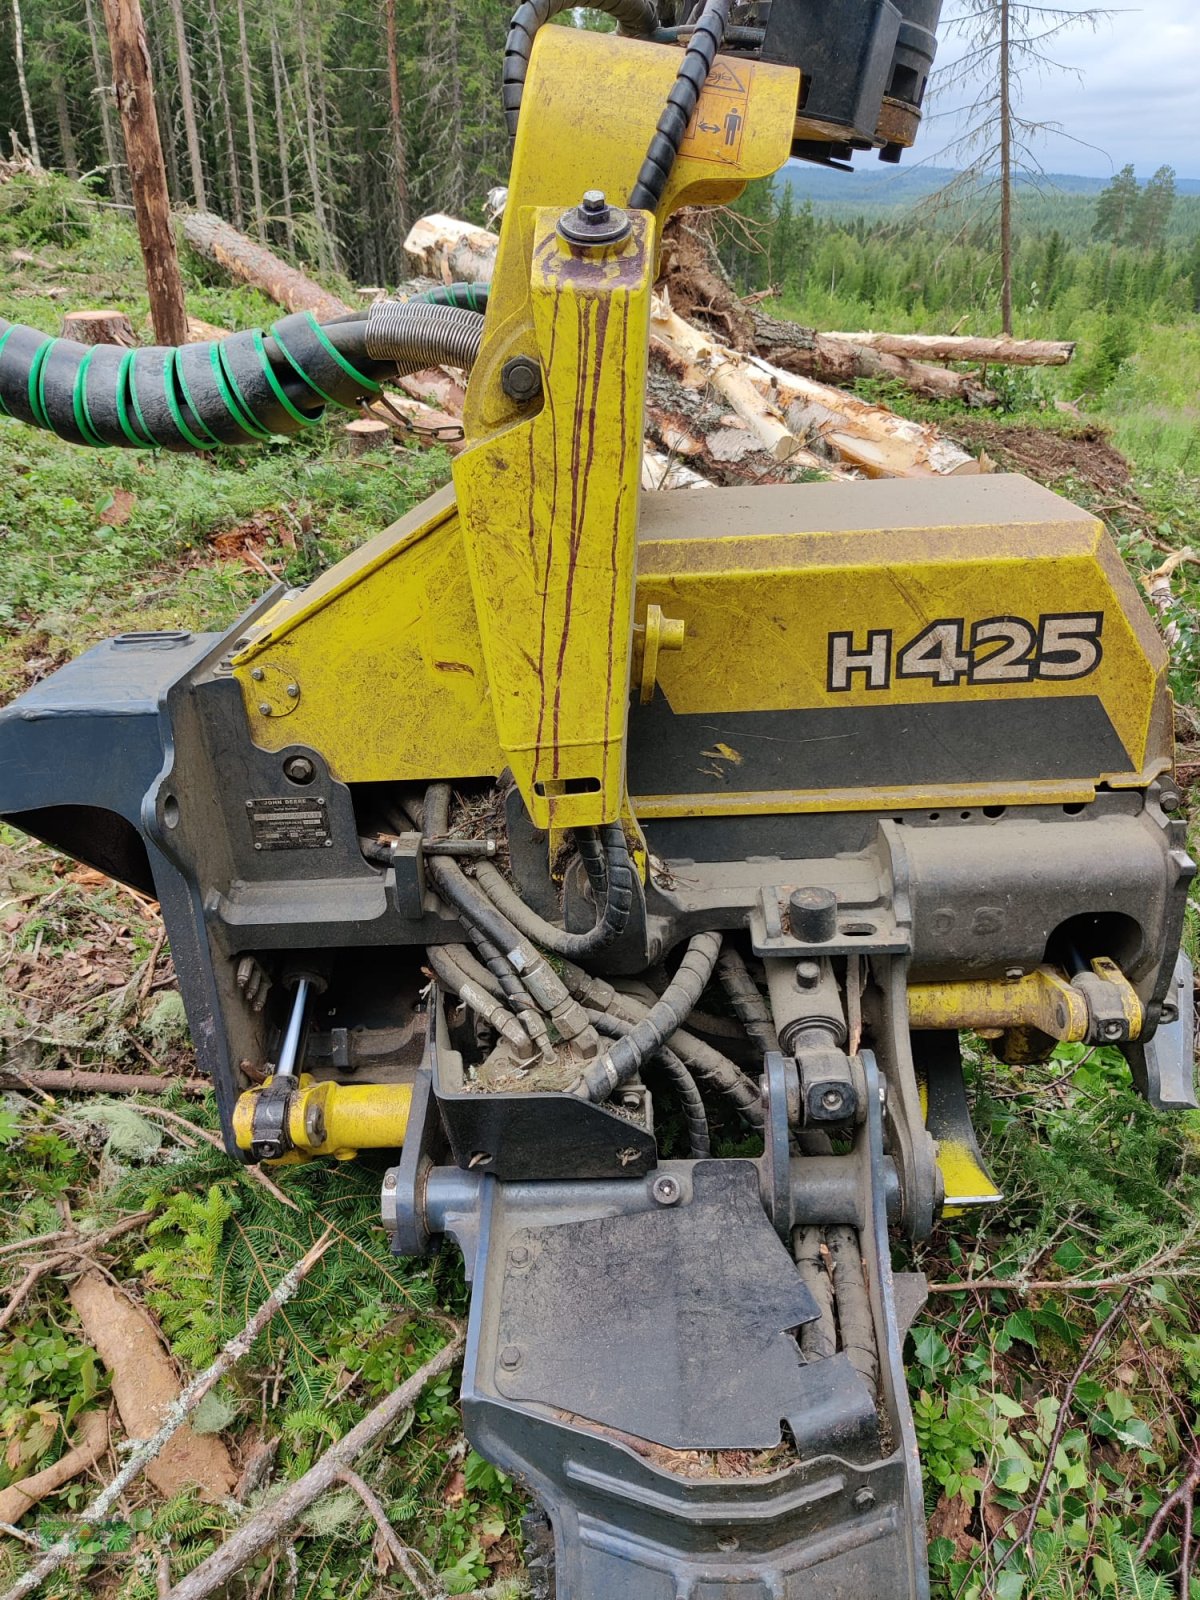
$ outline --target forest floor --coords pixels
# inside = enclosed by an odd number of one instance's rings
[[[107,1277],[155,1315],[179,1373],[202,1369],[307,1246],[332,1226],[335,1244],[239,1369],[216,1390],[201,1425],[223,1443],[239,1481],[236,1501],[214,1482],[211,1501],[136,1484],[43,1593],[153,1600],[164,1554],[176,1581],[236,1525],[437,1349],[466,1308],[461,1269],[450,1253],[417,1263],[394,1261],[377,1221],[378,1171],[368,1163],[277,1170],[273,1192],[214,1148],[215,1109],[188,1086],[193,1057],[155,904],[7,829],[0,834],[0,1062],[13,1068],[154,1073],[175,1084],[155,1097],[71,1096],[14,1085],[0,1096],[0,1203],[12,1218],[0,1245],[0,1278],[10,1296],[51,1253],[8,1247],[73,1226],[82,1237],[143,1212],[150,1217],[93,1255]],[[910,1380],[927,1481],[936,1594],[961,1600],[1178,1594],[1182,1519],[1171,1516],[1138,1555],[1157,1506],[1200,1458],[1200,1116],[1160,1118],[1133,1096],[1123,1062],[1110,1052],[1067,1047],[1043,1068],[1017,1069],[972,1059],[975,1125],[1007,1199],[986,1221],[943,1226],[917,1261],[936,1287],[910,1342]],[[213,460],[82,451],[0,422],[0,700],[6,700],[94,641],[129,627],[224,627],[277,576],[302,583],[445,480],[445,455],[413,451],[348,461],[331,436]],[[448,1593],[519,1593],[519,1493],[464,1442],[452,1377],[429,1388],[402,1436],[359,1463],[399,1532]],[[1200,467],[1126,458],[1097,417],[1065,415],[1025,399],[1002,418],[922,409],[966,444],[1083,502],[1104,517],[1138,579],[1200,534]],[[28,1285],[0,1342],[0,1489],[59,1459],[93,1413],[111,1413],[111,1385],[68,1295],[79,1262],[58,1262]],[[0,204],[0,314],[56,329],[64,308],[119,305],[146,331],[134,244],[128,228],[105,212],[47,222],[46,237],[7,234]],[[318,1501],[286,1542],[257,1560],[232,1592],[259,1600],[349,1600],[408,1593],[355,1495],[342,1488]],[[1174,673],[1186,774],[1200,775],[1196,671],[1200,569],[1186,562],[1176,574]],[[47,1498],[21,1525],[42,1542],[58,1534],[120,1464],[113,1444],[90,1469]],[[189,310],[222,327],[269,323],[278,312],[260,297],[215,285],[189,263]],[[12,1577],[30,1554],[10,1538],[0,1543],[0,1582]],[[1038,1495],[1062,1399],[1070,1409]],[[1038,1496],[1038,1512],[1028,1546],[1020,1513]],[[1110,1334],[1092,1348],[1097,1329],[1119,1305]],[[954,1290],[966,1278],[997,1286]]]

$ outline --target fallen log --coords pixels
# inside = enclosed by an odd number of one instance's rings
[[[714,337],[707,336],[672,310],[664,297],[655,297],[651,315],[652,338],[659,341],[680,363],[679,377],[688,387],[699,388],[710,383],[724,398],[766,451],[777,461],[787,461],[802,448],[800,439],[791,431],[774,405],[750,380],[745,359]]]
[[[81,1069],[23,1069],[5,1065],[0,1067],[0,1088],[25,1086],[48,1094],[140,1094],[163,1095],[176,1090],[193,1097],[203,1097],[212,1087],[209,1079],[191,1077],[185,1078],[147,1073],[129,1073]]]
[[[784,371],[758,358],[749,358],[753,367],[767,380],[790,426],[800,435],[821,443],[839,460],[873,478],[970,475],[982,472],[981,463],[932,426],[900,417],[883,406],[874,405],[848,393]]]
[[[994,406],[1000,397],[975,376],[856,341],[847,335],[830,334],[771,317],[755,308],[753,312],[753,344],[755,353],[784,370],[817,380],[848,385],[858,379],[888,379],[896,381],[922,397],[955,401],[974,407]]]
[[[1072,341],[1021,340],[1004,337],[993,338],[968,336],[860,332],[830,333],[827,337],[871,348],[889,355],[931,362],[964,362],[1011,365],[1065,365],[1072,359],[1076,346]]]
[[[487,283],[491,278],[499,241],[497,235],[469,223],[441,213],[434,213],[416,220],[404,242],[404,250],[418,272],[442,282]]]
[[[354,309],[261,245],[254,242],[214,214],[196,211],[180,218],[180,229],[189,246],[206,259],[220,266],[233,277],[258,289],[289,311],[311,311],[324,321],[348,314]]]
[[[980,472],[979,462],[931,426],[898,417],[885,407],[871,404],[848,393],[776,367],[758,357],[741,355],[711,336],[705,337],[658,299],[652,314],[652,341],[659,341],[675,356],[681,381],[694,387],[711,381],[776,459],[819,468],[826,465],[805,444],[816,442],[841,462],[874,477],[916,477]]]
[[[12,1484],[0,1493],[0,1523],[16,1524],[25,1514],[49,1495],[95,1465],[106,1453],[109,1443],[108,1415],[103,1411],[90,1411],[81,1416],[75,1442],[57,1462]]]

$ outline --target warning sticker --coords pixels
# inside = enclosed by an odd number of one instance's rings
[[[332,843],[329,830],[325,799],[314,797],[299,796],[295,797],[265,797],[246,802],[255,850],[283,850],[320,848]]]
[[[724,59],[716,62],[705,84],[692,119],[682,141],[682,153],[695,159],[723,164],[735,164],[739,161],[754,70],[754,64]]]

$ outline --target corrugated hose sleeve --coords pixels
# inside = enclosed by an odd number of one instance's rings
[[[628,927],[633,901],[633,869],[623,828],[617,823],[602,826],[598,831],[604,862],[603,895],[593,927],[585,933],[573,933],[544,920],[518,896],[500,872],[490,862],[480,861],[476,867],[476,882],[492,903],[518,931],[541,948],[574,961],[585,959],[612,944]],[[590,863],[589,877],[594,889],[599,879],[595,876],[596,864]]]
[[[614,1042],[600,1058],[585,1067],[575,1091],[580,1097],[598,1101],[606,1099],[625,1082],[680,1028],[697,1003],[711,976],[721,948],[721,936],[718,932],[695,935],[689,942],[678,969],[658,1001],[644,1013],[626,1036]]]
[[[0,413],[80,445],[205,451],[220,445],[243,446],[315,427],[329,403],[356,410],[362,396],[378,393],[384,380],[442,363],[470,368],[478,351],[484,318],[477,311],[412,301],[383,303],[365,317],[320,324],[311,312],[295,313],[276,321],[269,333],[250,329],[219,340],[182,346],[126,349],[112,346],[89,346],[0,319]],[[373,314],[381,331],[376,352],[367,349]]]
[[[628,202],[630,209],[656,212],[661,201],[685,133],[696,110],[700,94],[723,40],[731,8],[731,0],[708,0],[691,36]]]
[[[405,372],[418,371],[436,363],[471,369],[477,357],[482,336],[483,320],[478,313],[455,306],[440,305],[418,300],[403,301],[378,301],[370,307],[366,320],[365,350],[372,359],[396,363]]]
[[[555,16],[574,7],[576,0],[524,0],[513,15],[504,53],[502,90],[504,111],[510,137],[515,139],[525,80],[534,39],[538,30]],[[624,32],[643,37],[653,36],[659,23],[653,0],[589,0],[590,8],[614,17]]]
[[[690,1155],[696,1159],[707,1158],[711,1153],[711,1136],[703,1100],[692,1074],[682,1060],[670,1048],[661,1045],[653,1058],[660,1064],[678,1094],[688,1131]],[[616,1018],[604,1011],[589,1010],[588,1015],[598,1033],[608,1037],[619,1038],[629,1033],[634,1025]]]

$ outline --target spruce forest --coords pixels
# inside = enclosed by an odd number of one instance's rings
[[[209,1083],[200,1078],[158,902],[0,823],[0,1532],[0,1599],[228,1600],[548,1600],[528,1497],[465,1439],[455,1369],[470,1296],[456,1250],[402,1260],[378,1222],[382,1159],[243,1167],[227,1159]],[[644,486],[781,483],[854,476],[881,449],[885,476],[945,470],[1023,472],[1095,514],[1109,531],[1170,653],[1180,788],[1192,855],[1200,848],[1200,199],[1193,173],[1135,169],[1114,137],[1112,176],[1086,194],[1017,171],[1001,193],[992,143],[953,158],[960,178],[912,201],[806,198],[793,164],[714,214],[689,214],[665,254]],[[1004,1204],[942,1223],[927,1244],[894,1251],[932,1285],[904,1352],[924,1479],[935,1600],[1200,1600],[1200,1112],[1160,1115],[1136,1095],[1117,1049],[1064,1043],[1040,1066],[1003,1065],[972,1035],[964,1044],[973,1122]],[[267,328],[282,314],[269,292],[183,242],[189,213],[212,213],[350,307],[450,276],[404,247],[415,223],[438,213],[491,249],[510,157],[498,79],[510,10],[497,0],[140,0],[187,312],[206,332]],[[293,439],[236,451],[84,450],[0,416],[0,707],[102,639],[151,630],[223,630],[275,584],[303,587],[446,483],[461,436],[462,374],[438,369],[395,400],[402,413],[364,410],[372,448],[350,441],[346,412]],[[155,344],[104,13],[122,0],[0,0],[0,316],[58,335],[72,312],[114,312],[138,344]],[[1028,366],[991,357],[880,360],[867,335],[973,336],[995,342],[1009,322],[1014,338],[1067,352]],[[749,421],[704,355],[701,381],[662,347],[690,329],[729,363],[769,360],[775,386]],[[135,1447],[162,1419],[151,1398],[187,1408],[181,1439],[142,1462]],[[973,0],[956,14],[994,50],[990,24],[1010,0]],[[392,1401],[396,1412],[345,1461],[338,1444]],[[555,24],[608,30],[612,20],[578,8]],[[1200,959],[1200,903],[1192,896],[1184,945]],[[745,1135],[732,1121],[715,1127],[718,1154]],[[666,1122],[666,1146],[682,1152],[682,1124]]]

